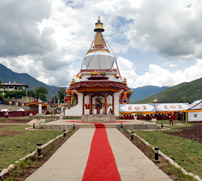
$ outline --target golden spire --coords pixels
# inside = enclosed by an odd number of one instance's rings
[[[94,32],[95,30],[96,34],[94,45],[96,47],[104,47],[105,45],[105,43],[102,36],[102,32],[104,31],[103,24],[100,20],[100,17],[98,17],[98,21],[99,22],[95,23],[95,27]]]
[[[89,49],[87,53],[87,54],[91,52],[98,51],[98,50],[101,51],[105,51],[110,53],[102,35],[102,32],[104,32],[103,24],[100,19],[100,17],[98,17],[98,21],[95,23],[95,27],[94,30],[96,33],[96,35],[91,45],[90,51]]]

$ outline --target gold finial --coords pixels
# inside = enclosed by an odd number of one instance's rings
[[[125,76],[123,82],[123,83],[127,85],[127,80]]]
[[[100,19],[100,15],[98,18],[98,22],[96,24],[95,22],[95,27],[94,31],[97,32],[103,32],[104,31],[103,24]]]

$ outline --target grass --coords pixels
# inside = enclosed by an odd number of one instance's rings
[[[183,121],[173,120],[173,124],[175,125],[175,124],[189,125],[191,125],[189,123],[187,124],[187,123]],[[159,124],[163,123],[164,124],[169,124],[169,120],[157,120],[157,122],[155,123]],[[151,122],[151,120],[150,120],[146,120],[144,121]]]
[[[157,120],[157,124],[161,124],[161,123],[165,124],[169,124],[169,120]],[[175,125],[176,124],[187,124],[183,121],[173,120],[173,124]]]
[[[189,172],[191,172],[195,174],[200,176],[202,179],[202,144],[196,141],[194,141],[179,137],[170,135],[165,133],[166,132],[160,131],[150,132],[136,131],[136,135],[137,134],[154,146],[158,146],[160,150],[172,159]],[[171,126],[171,131],[176,131],[176,128],[180,126],[173,126],[173,129]]]
[[[56,119],[45,119],[45,123],[56,121]]]
[[[62,133],[59,131],[44,131],[46,130],[40,131],[31,131],[25,130],[25,126],[26,128],[28,126],[15,125],[17,126],[12,126],[1,128],[0,129],[1,130],[5,130],[18,132],[21,134],[11,135],[13,136],[2,137],[0,140],[0,156],[1,154],[0,161],[0,170],[7,168],[9,164],[13,163],[17,160],[21,158],[35,150],[37,142],[41,142],[43,144]],[[20,148],[16,147],[20,144]]]
[[[62,118],[62,120],[81,120],[81,118]],[[61,119],[45,119],[45,123],[56,121]]]
[[[17,120],[20,119],[20,120],[25,119],[33,119],[31,117],[27,116],[23,116],[21,117],[10,117],[6,118],[4,117],[0,117],[0,121],[2,118],[3,120],[6,119],[13,119]]]

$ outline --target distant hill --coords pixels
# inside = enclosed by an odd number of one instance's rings
[[[26,84],[30,87],[28,88],[33,90],[41,86],[43,86],[47,88],[48,90],[48,96],[47,96],[50,101],[53,97],[53,96],[57,95],[57,91],[61,88],[60,87],[52,86],[46,84],[42,82],[37,80],[31,76],[25,73],[19,73],[13,72],[13,71],[9,69],[5,66],[1,64],[0,65],[0,79],[1,79],[3,83],[8,83],[9,81],[13,82],[16,81],[16,83],[21,83]]]
[[[172,103],[170,102],[179,103],[183,102],[186,103],[191,103],[196,100],[201,99],[202,99],[202,78],[189,82],[182,83],[178,85],[171,87],[160,93],[152,96],[140,101],[137,102],[140,103],[149,103],[153,102],[154,99],[157,98],[159,103]]]
[[[135,103],[137,101],[142,100],[146,98],[161,92],[167,89],[169,87],[165,87],[151,86],[142,86],[144,87],[140,87],[133,89],[133,94],[131,96],[130,102],[133,103]]]

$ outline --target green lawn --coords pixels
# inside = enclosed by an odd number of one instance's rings
[[[158,146],[160,150],[188,171],[200,176],[202,179],[202,143],[199,143],[199,142],[186,139],[180,137],[174,136],[167,134],[163,131],[153,131],[155,132],[148,131],[150,132],[143,131],[136,131],[136,135],[137,134],[154,146]],[[176,131],[176,128],[180,126],[173,126],[173,129],[171,126],[171,131]],[[185,126],[189,126],[191,125],[187,125]]]
[[[0,128],[0,130],[7,130],[11,131],[20,132],[21,134],[10,136],[0,138],[0,170],[1,170],[8,167],[8,165],[30,153],[36,149],[36,146],[37,142],[41,142],[43,144],[60,134],[63,132],[59,131],[30,131],[23,129],[27,127],[28,126],[23,126],[17,125],[19,126],[11,126],[3,128]],[[17,147],[17,145],[20,145],[20,148]]]
[[[157,124],[161,124],[161,123],[165,124],[169,124],[169,120],[157,120]],[[177,124],[183,124],[183,125],[187,124],[187,123],[183,121],[173,120],[174,125]],[[151,122],[151,120],[150,120],[146,120],[144,121]],[[188,125],[190,125],[189,123]]]

